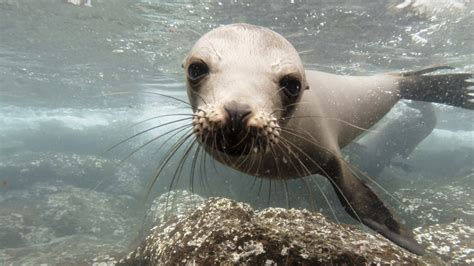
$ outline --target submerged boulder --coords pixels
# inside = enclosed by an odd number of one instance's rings
[[[353,226],[334,223],[323,215],[304,210],[273,208],[269,208],[259,211],[252,209],[249,205],[222,198],[211,198],[186,216],[170,220],[166,223],[152,229],[151,233],[137,249],[131,253],[118,264],[125,265],[156,265],[197,264],[201,265],[222,264],[284,264],[288,263],[319,264],[391,264],[395,263],[414,264],[420,264],[424,263],[418,257],[402,249],[380,236],[367,233]]]

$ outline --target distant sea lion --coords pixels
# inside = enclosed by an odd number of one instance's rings
[[[350,161],[358,166],[369,175],[375,177],[379,175],[386,166],[397,166],[409,172],[413,167],[406,163],[408,158],[419,144],[434,130],[437,120],[434,107],[431,103],[411,101],[412,102],[404,102],[397,110],[397,114],[390,119],[381,124],[378,124],[360,139],[348,146],[347,151],[350,157]]]
[[[294,48],[284,37],[267,28],[246,24],[233,24],[215,29],[201,36],[185,59],[183,66],[186,72],[188,96],[194,112],[193,129],[196,137],[209,154],[222,163],[245,173],[259,177],[274,179],[291,179],[316,174],[324,175],[330,180],[343,206],[350,215],[399,245],[416,254],[423,254],[424,250],[413,238],[411,231],[404,229],[392,212],[369,187],[356,177],[356,171],[342,159],[341,149],[378,121],[402,98],[416,100],[442,103],[465,108],[474,109],[473,98],[466,87],[474,85],[467,81],[471,74],[452,74],[424,75],[430,72],[447,67],[434,67],[414,72],[402,73],[389,73],[371,76],[343,76],[304,69],[302,61]]]

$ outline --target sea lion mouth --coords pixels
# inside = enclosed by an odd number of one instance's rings
[[[260,151],[265,151],[270,146],[269,139],[262,137],[259,133],[257,129],[253,128],[241,128],[237,130],[228,126],[227,126],[216,132],[215,138],[213,143],[206,143],[206,145],[214,145],[215,149],[221,152],[231,156],[236,156],[247,155],[251,153],[251,152],[256,153]]]
[[[237,124],[228,117],[223,115],[212,106],[208,106],[199,109],[194,115],[193,122],[193,130],[195,135],[202,144],[207,146],[208,150],[213,151],[218,151],[230,156],[238,156],[268,152],[271,146],[277,144],[281,129],[277,123],[275,118],[263,112],[256,116],[253,116]]]

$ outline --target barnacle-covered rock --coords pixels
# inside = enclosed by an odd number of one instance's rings
[[[311,264],[391,264],[395,263],[416,264],[422,263],[418,257],[405,251],[382,237],[364,232],[354,226],[338,224],[320,214],[304,210],[273,208],[269,208],[259,211],[252,209],[249,205],[222,198],[212,198],[187,215],[170,221],[153,229],[151,233],[139,247],[119,263],[125,265],[158,265],[197,264],[201,265],[222,264],[250,264],[254,265],[298,263]]]

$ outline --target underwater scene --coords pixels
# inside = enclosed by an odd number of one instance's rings
[[[298,0],[176,0],[0,0],[0,265],[77,265],[248,264],[253,265],[314,264],[474,264],[474,33],[474,2],[467,0],[310,1]],[[369,79],[347,79],[340,76],[374,76]]]

